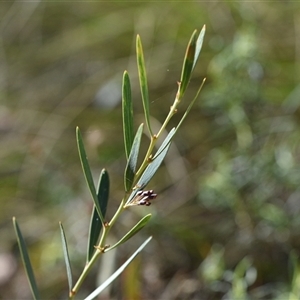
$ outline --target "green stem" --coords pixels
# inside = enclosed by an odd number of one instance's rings
[[[86,277],[89,273],[90,270],[98,258],[98,257],[103,253],[98,250],[96,250],[96,251],[91,259],[86,265],[84,268],[84,269],[77,281],[72,290],[71,294],[69,295],[69,299],[73,299],[74,297],[77,293],[79,289]]]
[[[160,129],[158,133],[157,134],[157,138],[159,137],[167,125],[170,120],[177,111],[177,108],[176,108],[180,101],[176,99],[174,102],[174,103],[171,107],[168,115]]]
[[[107,228],[111,228],[114,224],[120,215],[124,210],[125,197],[124,197],[121,202],[118,209],[114,215],[109,223],[109,227]]]
[[[144,170],[151,161],[150,158],[154,147],[156,143],[157,137],[158,136],[152,136],[151,139],[150,144],[149,146],[143,162],[142,163],[138,171],[136,172],[133,186],[135,186],[136,183]]]
[[[100,255],[104,253],[105,252],[98,250],[101,249],[105,249],[105,244],[107,236],[110,230],[118,218],[125,208],[124,207],[124,199],[123,199],[120,204],[118,209],[113,217],[107,226],[105,226],[98,245],[97,248],[98,248],[94,254],[89,262],[88,262],[79,278],[74,286],[73,290],[72,288],[72,293],[69,297],[69,299],[73,299],[73,298],[77,293],[80,287],[84,281],[90,270]]]

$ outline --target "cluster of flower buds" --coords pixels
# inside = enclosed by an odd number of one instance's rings
[[[151,202],[149,202],[157,197],[157,194],[154,193],[153,190],[149,190],[147,191],[138,191],[136,195],[131,203],[131,205],[143,205],[150,206],[151,204]]]

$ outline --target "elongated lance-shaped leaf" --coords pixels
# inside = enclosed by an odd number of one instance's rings
[[[151,136],[153,135],[152,132],[150,122],[149,98],[148,88],[146,71],[144,59],[143,50],[141,40],[139,35],[137,35],[136,44],[137,59],[138,73],[143,104],[146,123]]]
[[[180,99],[183,95],[187,87],[191,77],[192,69],[193,71],[195,53],[196,49],[196,40],[197,42],[196,36],[197,30],[195,30],[192,35],[188,44],[184,58],[183,64],[180,81],[179,92],[179,97]]]
[[[83,142],[82,136],[78,127],[76,129],[76,136],[78,149],[82,167],[85,178],[91,194],[97,211],[102,223],[103,223],[103,218],[98,200],[94,183],[92,175],[88,161],[86,153]]]
[[[86,256],[87,263],[90,261],[95,251],[95,247],[93,246],[97,245],[97,244],[103,225],[99,217],[99,215],[95,206],[94,204],[92,214],[91,216],[89,233],[87,253],[87,258]]]
[[[160,154],[171,141],[176,132],[176,130],[177,129],[173,128],[172,129],[168,134],[155,154],[153,158],[154,159]]]
[[[197,39],[196,46],[196,48],[194,57],[193,66],[192,68],[193,70],[198,60],[199,55],[202,48],[204,37],[206,28],[205,24],[202,28],[200,33]]]
[[[138,157],[143,129],[144,124],[142,123],[139,127],[135,136],[132,146],[128,161],[125,170],[124,183],[126,192],[130,190],[132,187],[135,174],[137,165]]]
[[[168,151],[171,144],[169,143],[161,152],[147,167],[143,173],[137,184],[137,186],[139,189],[143,189],[149,182],[155,174],[158,169],[160,166]]]
[[[167,153],[167,149],[163,155],[164,156],[160,156],[164,150],[168,147],[169,148],[171,141],[175,134],[177,130],[177,128],[172,128],[172,130],[170,131],[165,139],[153,157],[153,161],[148,166],[144,172],[136,186],[137,187],[130,195],[126,203],[127,204],[131,202],[136,195],[138,191],[142,190],[145,187],[155,174],[161,163]],[[154,160],[155,164],[153,165]]]
[[[97,245],[97,244],[103,225],[100,218],[96,208],[94,204],[90,225],[88,245],[87,258],[87,263],[91,259],[95,251],[95,247],[93,246]],[[106,210],[109,197],[109,177],[108,173],[104,168],[101,172],[99,179],[97,193],[98,202],[102,213],[103,218],[105,218]]]
[[[25,242],[18,224],[15,217],[13,217],[13,223],[16,235],[19,248],[21,255],[22,260],[25,270],[29,283],[32,294],[34,299],[36,300],[40,299],[39,290],[38,290],[35,278],[30,260]]]
[[[132,145],[134,137],[133,120],[133,107],[131,94],[131,90],[130,79],[128,74],[126,70],[123,75],[122,94],[122,107],[123,127],[124,139],[125,151],[127,159],[128,159]]]
[[[184,114],[176,128],[175,134],[177,132],[180,127],[187,116],[192,107],[197,99],[204,84],[206,80],[206,78],[204,78],[193,100],[192,100]]]
[[[102,169],[99,179],[97,191],[97,197],[98,201],[101,211],[103,218],[105,218],[107,207],[109,196],[109,188],[110,184],[109,177],[108,173],[106,169]]]
[[[59,224],[61,235],[63,250],[64,257],[65,261],[67,274],[69,289],[69,293],[71,292],[73,284],[72,277],[72,272],[69,255],[67,243],[65,233],[61,222],[59,222]]]
[[[151,214],[147,214],[149,215],[144,216],[134,227],[115,244],[112,246],[106,249],[105,252],[109,251],[124,243],[132,237],[144,227],[149,221],[152,215]]]
[[[87,297],[83,300],[92,300],[94,299],[108,286],[121,274],[130,263],[144,248],[150,241],[152,238],[153,237],[149,237],[131,256],[120,268],[116,271],[102,284],[94,291]]]

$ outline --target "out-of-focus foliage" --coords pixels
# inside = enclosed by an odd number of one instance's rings
[[[204,76],[208,79],[199,100],[184,123],[169,153],[163,170],[150,185],[159,193],[156,203],[148,209],[156,216],[144,234],[154,236],[143,256],[126,271],[119,282],[106,291],[111,299],[161,299],[299,299],[300,203],[300,150],[299,146],[300,64],[300,6],[298,2],[222,2],[124,2],[71,3],[31,2],[4,2],[0,4],[0,139],[0,188],[1,243],[0,250],[0,299],[29,299],[30,292],[18,257],[11,219],[14,214],[21,223],[35,271],[44,299],[64,298],[67,292],[67,280],[64,269],[58,222],[63,220],[65,229],[69,232],[70,255],[74,264],[74,273],[79,272],[85,262],[86,241],[81,239],[89,233],[82,231],[87,228],[92,207],[82,174],[76,148],[75,127],[80,125],[85,141],[90,164],[97,175],[103,167],[109,170],[112,183],[110,204],[117,207],[122,197],[123,175],[125,160],[122,133],[121,111],[122,75],[126,68],[131,75],[134,112],[143,111],[138,82],[134,49],[136,33],[142,37],[146,61],[151,113],[154,124],[163,120],[175,95],[186,44],[194,28],[200,29],[205,22],[207,28],[205,42],[188,91],[174,120],[176,125]],[[120,247],[121,251],[104,254],[108,257],[87,283],[86,289],[90,290],[107,277],[109,272],[119,266],[145,237],[141,236]],[[122,219],[124,229],[115,230],[116,241],[140,219],[140,207]]]

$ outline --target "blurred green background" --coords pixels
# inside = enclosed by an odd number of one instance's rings
[[[300,270],[298,264],[300,245],[300,107],[300,4],[296,1],[210,1],[114,2],[37,2],[1,2],[0,7],[1,38],[0,43],[0,162],[0,225],[0,299],[31,299],[29,288],[21,265],[11,218],[16,215],[27,242],[43,299],[66,299],[67,283],[58,225],[62,221],[66,231],[74,274],[77,278],[84,265],[89,221],[92,204],[82,173],[75,140],[75,127],[79,126],[83,134],[88,155],[96,181],[102,168],[106,168],[110,174],[111,188],[108,216],[112,215],[123,195],[123,174],[125,163],[121,116],[121,85],[123,70],[128,70],[132,82],[136,128],[143,120],[135,57],[135,36],[141,34],[148,74],[153,127],[158,127],[167,114],[175,95],[187,42],[195,28],[199,30],[206,23],[207,31],[202,51],[185,99],[168,129],[177,124],[204,77],[207,81],[198,101],[180,130],[161,170],[148,186],[160,195],[150,208],[137,207],[124,214],[112,232],[111,242],[119,238],[143,215],[150,211],[154,214],[150,225],[131,240],[106,257],[86,281],[78,298],[82,299],[124,261],[151,234],[153,240],[127,270],[105,293],[102,299],[300,299]]]

